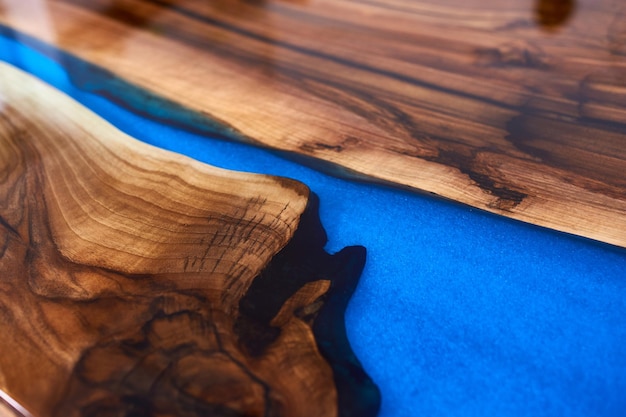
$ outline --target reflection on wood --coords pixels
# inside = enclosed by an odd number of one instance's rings
[[[281,178],[225,171],[134,141],[67,97],[22,72],[4,64],[0,66],[0,308],[0,388],[37,417],[149,415],[204,416],[326,416],[377,413],[378,393],[352,354],[346,340],[342,313],[364,263],[364,249],[351,246],[333,256],[324,253],[325,235],[317,219],[315,202],[303,184]]]
[[[7,394],[4,391],[0,390],[0,417],[31,417],[33,416],[12,398]]]
[[[511,217],[626,247],[626,67],[626,4],[610,0],[474,1],[446,0],[437,2],[404,0],[313,1],[83,0],[50,0],[37,3],[49,18],[43,23],[30,18],[21,0],[3,0],[0,18],[7,26],[47,41],[110,72],[89,71],[89,67],[47,51],[66,64],[79,84],[151,116],[163,118],[163,107],[170,110],[168,121],[205,129],[209,119],[221,125],[223,134],[311,157],[344,167],[343,172],[425,191]],[[173,101],[193,110],[184,121],[174,113]],[[119,76],[142,89],[120,88]],[[149,91],[171,102],[161,104],[141,91]],[[5,35],[22,36],[5,28]]]

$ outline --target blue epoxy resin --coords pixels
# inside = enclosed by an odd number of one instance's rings
[[[139,117],[99,97],[76,89],[60,66],[51,59],[15,41],[0,37],[0,58],[26,70],[74,97],[127,133],[143,141],[220,167],[291,177],[304,182],[321,197],[320,215],[330,238],[326,249],[331,252],[356,244],[368,247],[367,263],[359,285],[346,314],[347,331],[355,353],[382,392],[381,417],[446,416],[622,416],[626,414],[626,250],[501,218],[481,211],[419,195],[337,179],[282,158],[270,152],[245,145],[198,136]]]

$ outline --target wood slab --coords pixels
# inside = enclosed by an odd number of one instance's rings
[[[226,171],[142,143],[116,130],[110,124],[61,93],[13,67],[0,63],[0,360],[0,414],[45,416],[327,416],[376,415],[379,401],[378,392],[349,349],[342,315],[364,265],[365,253],[363,247],[349,247],[331,256],[322,250],[327,238],[317,216],[316,199],[303,184],[282,178]]]
[[[0,6],[3,33],[35,47],[65,64],[77,84],[151,117],[201,131],[208,131],[290,152],[339,167],[335,172],[424,191],[509,217],[626,247],[626,3],[612,0],[469,0],[282,0],[85,0],[4,0]]]

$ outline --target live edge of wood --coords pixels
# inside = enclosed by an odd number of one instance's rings
[[[0,62],[0,335],[0,389],[36,417],[161,415],[192,416],[325,416],[375,415],[379,401],[378,392],[350,350],[343,323],[343,310],[363,268],[365,252],[362,247],[349,247],[332,256],[322,251],[326,238],[316,214],[316,199],[303,184],[282,178],[225,171],[143,144],[125,135],[66,96],[21,71]],[[0,405],[0,413],[9,413],[8,403]]]
[[[509,217],[626,247],[626,5],[610,0],[548,1],[447,0],[436,2],[406,0],[306,1],[88,0],[50,0],[32,3],[10,0],[0,6],[0,21],[6,25],[2,32],[34,46],[26,34],[56,48],[48,54],[65,64],[76,83],[152,117],[162,118],[163,108],[185,114],[176,122],[189,128],[211,129],[229,137],[253,142],[332,163],[346,174],[424,191]],[[88,65],[73,66],[78,62],[90,62],[103,69],[85,75]],[[64,50],[75,58],[64,61]],[[123,89],[115,81],[128,80]]]

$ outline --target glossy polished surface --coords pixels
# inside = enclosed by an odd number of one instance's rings
[[[422,190],[506,216],[626,247],[626,149],[623,144],[626,139],[626,5],[613,1],[418,1],[276,1],[56,0],[42,1],[2,0],[0,10],[5,34],[32,46],[63,63],[75,83],[145,115],[191,129],[254,142],[343,166],[340,172]],[[47,44],[80,58],[74,59]],[[84,64],[93,63],[106,71]]]
[[[364,244],[369,250],[364,273],[345,317],[350,343],[383,395],[380,417],[451,416],[598,416],[615,417],[626,407],[624,370],[626,366],[626,324],[623,313],[626,309],[626,252],[610,246],[524,224],[426,196],[337,179],[276,156],[272,152],[242,144],[213,140],[137,116],[98,96],[76,88],[59,65],[22,44],[0,37],[0,58],[26,70],[62,90],[127,133],[146,142],[224,168],[297,178],[321,196],[321,217],[330,237],[326,250],[333,252],[354,244]],[[321,326],[317,328],[336,340],[333,327]]]
[[[18,69],[0,61],[0,335],[0,416],[22,407],[37,417],[124,416],[232,417],[237,416],[374,416],[378,410],[379,394],[352,353],[346,339],[342,314],[364,266],[365,249],[351,246],[331,256],[322,250],[327,238],[317,215],[317,200],[302,183],[284,178],[222,170],[145,144],[126,135],[58,91]]]

